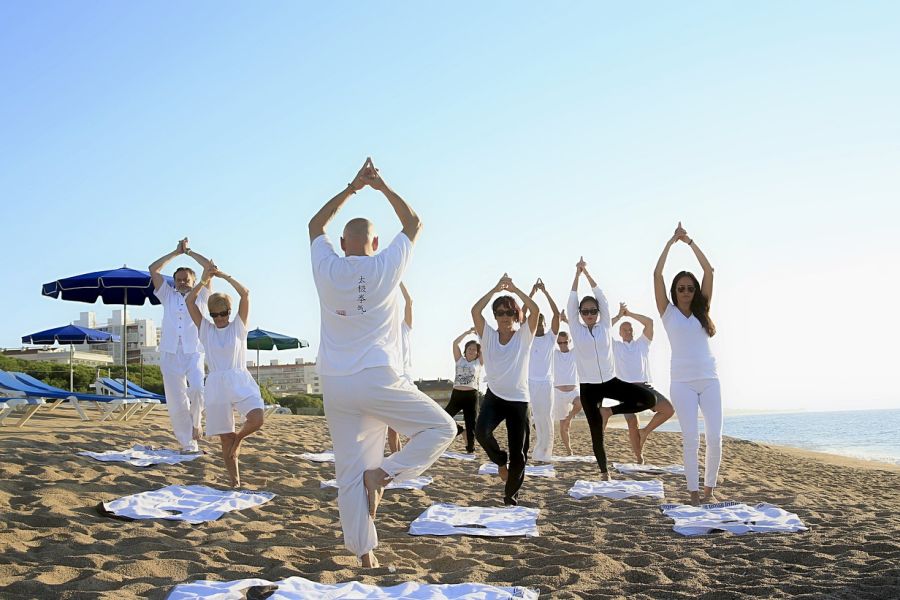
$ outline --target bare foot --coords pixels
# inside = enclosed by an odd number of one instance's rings
[[[359,557],[360,565],[364,568],[378,568],[380,565],[377,559],[372,551],[369,552]]]
[[[200,428],[193,428],[192,431],[192,439],[196,441],[198,441],[202,440],[202,432]]]
[[[690,505],[694,506],[698,506],[700,503],[700,495],[699,491],[691,491],[690,494]]]
[[[240,449],[242,442],[244,438],[237,434],[236,438],[231,447],[231,456],[236,462],[240,454]]]
[[[645,460],[642,455],[642,454],[639,453],[635,455],[635,460],[636,464],[642,465],[645,464]]]
[[[607,425],[609,419],[613,414],[611,409],[607,407],[600,407],[600,411],[602,419],[602,427],[605,432]]]
[[[573,456],[574,454],[571,448],[569,447],[565,447],[565,451],[567,456]]]
[[[718,498],[715,495],[713,488],[705,488],[703,497],[702,502],[705,503],[715,503],[719,502]]]
[[[601,472],[600,476],[600,480],[603,481],[610,481],[611,477],[608,472]]]
[[[507,482],[509,474],[507,465],[498,465],[498,475],[502,482]]]
[[[387,476],[386,472],[380,468],[365,471],[363,481],[367,495],[369,516],[374,519],[376,515],[378,506],[382,498],[386,482],[385,480]]]

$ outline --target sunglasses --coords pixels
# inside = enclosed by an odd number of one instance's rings
[[[569,342],[567,341],[558,341],[558,344],[561,345],[568,345]]]
[[[516,317],[518,313],[513,310],[500,310],[494,312],[495,317]]]
[[[227,311],[217,312],[210,312],[210,317],[214,318],[221,317],[226,317],[230,314],[230,310],[225,310]]]
[[[695,292],[695,287],[691,286],[680,286],[678,287],[677,288],[677,292],[682,293],[686,292],[691,293]]]
[[[591,309],[580,309],[580,314],[584,316],[592,315],[596,315],[599,313],[599,309],[595,308]]]

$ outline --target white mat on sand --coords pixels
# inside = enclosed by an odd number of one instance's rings
[[[433,478],[426,476],[422,476],[411,479],[397,482],[391,481],[385,488],[386,490],[397,489],[407,489],[405,490],[417,489],[421,490],[425,486],[433,482]],[[321,488],[329,487],[338,488],[336,479],[330,479],[332,480],[322,481],[320,485]]]
[[[441,585],[410,582],[388,587],[380,587],[355,581],[333,585],[320,584],[301,577],[291,577],[274,583],[263,579],[247,579],[227,582],[199,581],[175,586],[167,600],[244,600],[249,597],[265,597],[271,600],[380,600],[384,599],[435,600],[538,600],[538,591],[521,587],[498,587],[480,583],[446,584]],[[275,591],[269,597],[260,594]]]
[[[569,496],[579,499],[594,496],[601,496],[614,499],[622,499],[634,496],[664,498],[663,482],[659,480],[637,481],[627,480],[595,481],[577,480],[574,485],[569,491]]]
[[[449,504],[434,504],[410,524],[410,535],[469,535],[494,537],[513,536],[523,536],[535,537],[539,535],[536,523],[540,510],[518,506],[496,507],[468,507]]]
[[[672,504],[660,505],[663,514],[674,519],[673,530],[686,536],[707,534],[717,530],[727,531],[737,534],[773,532],[794,532],[807,530],[798,516],[772,504],[760,503],[753,506],[736,502],[723,502],[696,506]]]
[[[552,464],[543,464],[541,465],[526,465],[525,470],[525,475],[528,476],[554,478],[556,477],[556,473]],[[498,465],[491,463],[484,463],[479,468],[478,474],[483,475],[494,475],[498,474]]]
[[[103,462],[125,462],[135,466],[144,467],[159,464],[175,464],[190,461],[198,458],[203,454],[181,454],[177,451],[168,449],[154,449],[150,446],[134,445],[131,449],[122,451],[113,450],[102,452],[82,451],[77,454],[87,456]]]
[[[311,453],[287,454],[286,456],[295,458],[299,458],[316,462],[334,462],[335,459],[333,451],[328,451],[320,453]]]
[[[581,462],[596,463],[596,458],[592,455],[575,455],[571,456],[553,456],[552,459],[553,462]]]
[[[226,513],[259,506],[272,499],[274,494],[263,492],[250,493],[246,492],[219,490],[199,485],[180,486],[173,485],[156,490],[138,493],[109,502],[102,503],[102,508],[113,515],[133,519],[157,519],[180,520],[195,524],[218,519]]]
[[[619,472],[625,474],[684,474],[684,467],[680,465],[659,466],[650,464],[622,463],[613,463],[613,468]]]
[[[475,454],[465,454],[453,452],[443,452],[440,457],[443,458],[448,458],[469,461],[473,461],[477,458]]]

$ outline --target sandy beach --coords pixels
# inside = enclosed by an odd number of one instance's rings
[[[324,417],[272,416],[261,433],[246,442],[241,469],[246,489],[272,491],[277,497],[259,508],[225,515],[220,520],[198,525],[157,520],[125,522],[99,516],[97,503],[175,483],[224,487],[225,474],[217,455],[217,444],[204,443],[207,455],[186,464],[143,468],[100,462],[75,454],[79,451],[125,449],[136,443],[174,447],[166,415],[160,412],[140,424],[81,423],[68,408],[38,415],[22,429],[0,428],[0,598],[165,598],[176,584],[203,579],[224,580],[259,577],[275,581],[296,574],[325,584],[356,580],[383,586],[412,581],[435,583],[485,582],[497,585],[520,585],[538,589],[542,598],[680,598],[703,599],[754,598],[900,598],[900,469],[894,466],[769,446],[726,438],[719,499],[774,503],[800,516],[809,532],[685,537],[672,531],[672,521],[660,515],[656,499],[611,500],[594,498],[577,501],[566,494],[576,479],[597,479],[595,463],[556,463],[557,479],[527,478],[520,499],[524,506],[540,508],[539,538],[415,537],[408,534],[409,523],[434,502],[497,507],[501,499],[499,479],[476,474],[483,452],[474,463],[441,458],[428,473],[435,481],[422,491],[388,490],[378,517],[380,568],[362,572],[342,545],[334,489],[320,489],[320,481],[333,478],[333,464],[308,462],[285,455],[331,448]],[[654,464],[681,464],[680,434],[660,432],[651,437],[644,457]],[[631,462],[624,430],[610,429],[607,445],[610,461]],[[668,502],[686,502],[683,476],[662,475]],[[585,422],[572,426],[575,454],[591,453]],[[463,442],[458,438],[450,449],[463,453]]]

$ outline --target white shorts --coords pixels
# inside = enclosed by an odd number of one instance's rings
[[[258,386],[248,371],[234,369],[234,370],[212,372],[206,378],[205,392],[206,436],[220,435],[234,432],[235,424],[233,411],[237,410],[244,418],[252,410],[265,408]]]
[[[560,420],[566,419],[571,411],[575,400],[579,395],[579,390],[577,386],[572,391],[563,391],[554,387],[554,420]]]

